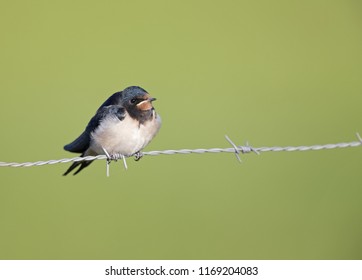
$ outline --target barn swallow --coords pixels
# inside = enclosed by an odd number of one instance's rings
[[[142,149],[152,140],[159,130],[161,125],[161,118],[156,112],[152,104],[156,99],[151,97],[145,90],[137,86],[131,86],[110,96],[99,108],[88,124],[85,130],[79,137],[69,144],[63,147],[67,151],[77,153],[81,153],[81,157],[101,155],[103,154],[114,155],[120,154],[127,157],[135,155],[140,155]],[[75,168],[80,165],[79,169],[73,174],[75,175],[93,162],[91,161],[83,161],[81,162],[74,162],[63,175],[67,175]]]

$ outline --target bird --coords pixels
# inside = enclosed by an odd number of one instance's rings
[[[81,153],[80,157],[103,155],[106,153],[108,160],[115,159],[120,155],[127,157],[135,156],[136,161],[142,157],[142,151],[157,134],[161,126],[161,118],[153,106],[152,102],[156,100],[145,90],[138,86],[130,86],[121,91],[115,93],[108,98],[98,109],[87,125],[83,133],[71,143],[64,146],[64,150],[75,153]],[[72,164],[63,175],[65,176],[79,166],[73,175],[77,174],[92,163],[92,161],[79,161]]]

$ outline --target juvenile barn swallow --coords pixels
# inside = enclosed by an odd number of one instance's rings
[[[63,146],[66,151],[77,153],[81,153],[81,157],[89,156],[93,156],[105,154],[105,150],[110,156],[120,154],[126,156],[140,155],[141,150],[152,140],[159,130],[161,125],[161,118],[156,112],[152,104],[155,99],[150,96],[145,90],[137,86],[132,86],[115,93],[111,96],[102,104],[88,124],[84,132],[70,144]],[[80,168],[73,174],[75,175],[93,162],[91,161],[83,161],[81,162],[74,162],[64,174],[64,176],[68,174],[80,164]]]

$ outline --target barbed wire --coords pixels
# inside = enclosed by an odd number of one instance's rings
[[[300,151],[307,151],[311,150],[315,151],[325,149],[344,148],[362,146],[362,138],[357,132],[356,134],[358,141],[347,142],[334,144],[315,145],[307,146],[290,146],[280,147],[276,146],[272,147],[252,147],[247,142],[245,146],[237,146],[226,134],[225,136],[226,140],[233,146],[228,148],[190,149],[166,150],[143,152],[142,156],[174,155],[179,154],[190,154],[219,153],[234,153],[238,160],[241,162],[240,153],[244,154],[253,152],[259,154],[262,152],[278,152],[285,151],[289,152]],[[54,160],[18,163],[16,162],[0,162],[0,167],[27,167],[49,165],[63,163],[99,160],[106,159],[110,162],[110,157],[105,150],[106,155],[66,158]],[[112,155],[112,160],[123,159],[125,167],[126,169],[127,167],[124,155]]]

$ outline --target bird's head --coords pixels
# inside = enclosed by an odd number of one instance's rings
[[[156,98],[151,97],[145,90],[140,87],[136,86],[131,86],[123,90],[122,95],[122,103],[123,105],[131,116],[133,117],[138,114],[142,114],[143,112],[152,110],[154,109],[152,103]]]

